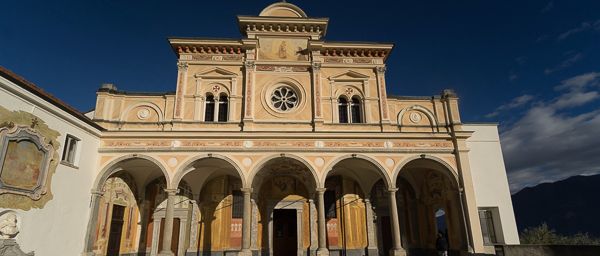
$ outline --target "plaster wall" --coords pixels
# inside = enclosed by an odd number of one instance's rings
[[[510,192],[508,184],[505,166],[501,149],[498,131],[496,124],[466,124],[463,129],[474,132],[471,138],[467,139],[467,145],[470,150],[468,154],[469,156],[475,193],[476,203],[478,208],[497,208],[498,220],[494,219],[496,226],[496,232],[499,243],[510,244],[519,244],[519,238],[515,220]]]
[[[78,119],[74,118],[67,113],[5,79],[0,77],[0,106],[13,111],[23,111],[33,114],[46,123],[50,129],[58,131],[61,135],[56,139],[61,143],[57,152],[61,158],[66,135],[70,134],[80,139],[77,151],[76,167],[69,166],[59,163],[52,178],[51,187],[52,198],[40,209],[33,208],[28,210],[13,209],[18,215],[20,232],[16,238],[24,252],[35,251],[35,255],[78,255],[82,252],[86,228],[89,217],[90,188],[97,171],[97,150],[99,146],[98,131]],[[0,212],[8,209],[0,208]]]

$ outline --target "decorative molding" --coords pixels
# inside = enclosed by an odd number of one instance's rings
[[[309,67],[299,66],[285,66],[265,65],[257,65],[256,67],[256,71],[263,71],[282,72],[305,72],[309,71]]]

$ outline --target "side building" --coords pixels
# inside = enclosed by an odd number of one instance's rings
[[[290,3],[280,2],[268,6],[257,16],[237,16],[242,39],[169,38],[170,46],[177,56],[177,77],[174,93],[139,93],[118,90],[115,85],[105,84],[98,90],[95,110],[84,115],[6,69],[0,69],[0,151],[0,219],[12,224],[15,215],[18,232],[5,239],[18,243],[23,251],[33,251],[41,255],[417,255],[434,253],[438,232],[447,237],[451,254],[494,254],[494,244],[519,244],[496,124],[465,124],[461,121],[457,96],[450,89],[431,97],[388,96],[386,92],[386,60],[394,44],[359,42],[330,42],[324,40],[329,19],[308,17],[302,9]]]

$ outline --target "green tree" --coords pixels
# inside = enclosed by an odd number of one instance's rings
[[[533,244],[556,245],[600,245],[600,239],[592,237],[587,233],[578,233],[574,235],[569,236],[565,236],[557,234],[555,230],[550,228],[546,223],[542,223],[540,226],[529,228],[527,228],[520,233],[520,240],[522,244]]]

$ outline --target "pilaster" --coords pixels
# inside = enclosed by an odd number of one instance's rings
[[[177,64],[178,68],[177,87],[176,92],[175,103],[173,119],[178,120],[182,119],[183,114],[185,87],[187,83],[187,78],[188,62],[180,62]]]
[[[390,124],[391,122],[389,117],[387,99],[386,86],[385,81],[385,77],[386,67],[384,66],[379,66],[375,68],[377,79],[377,85],[379,101],[380,112],[380,116],[381,124]]]

